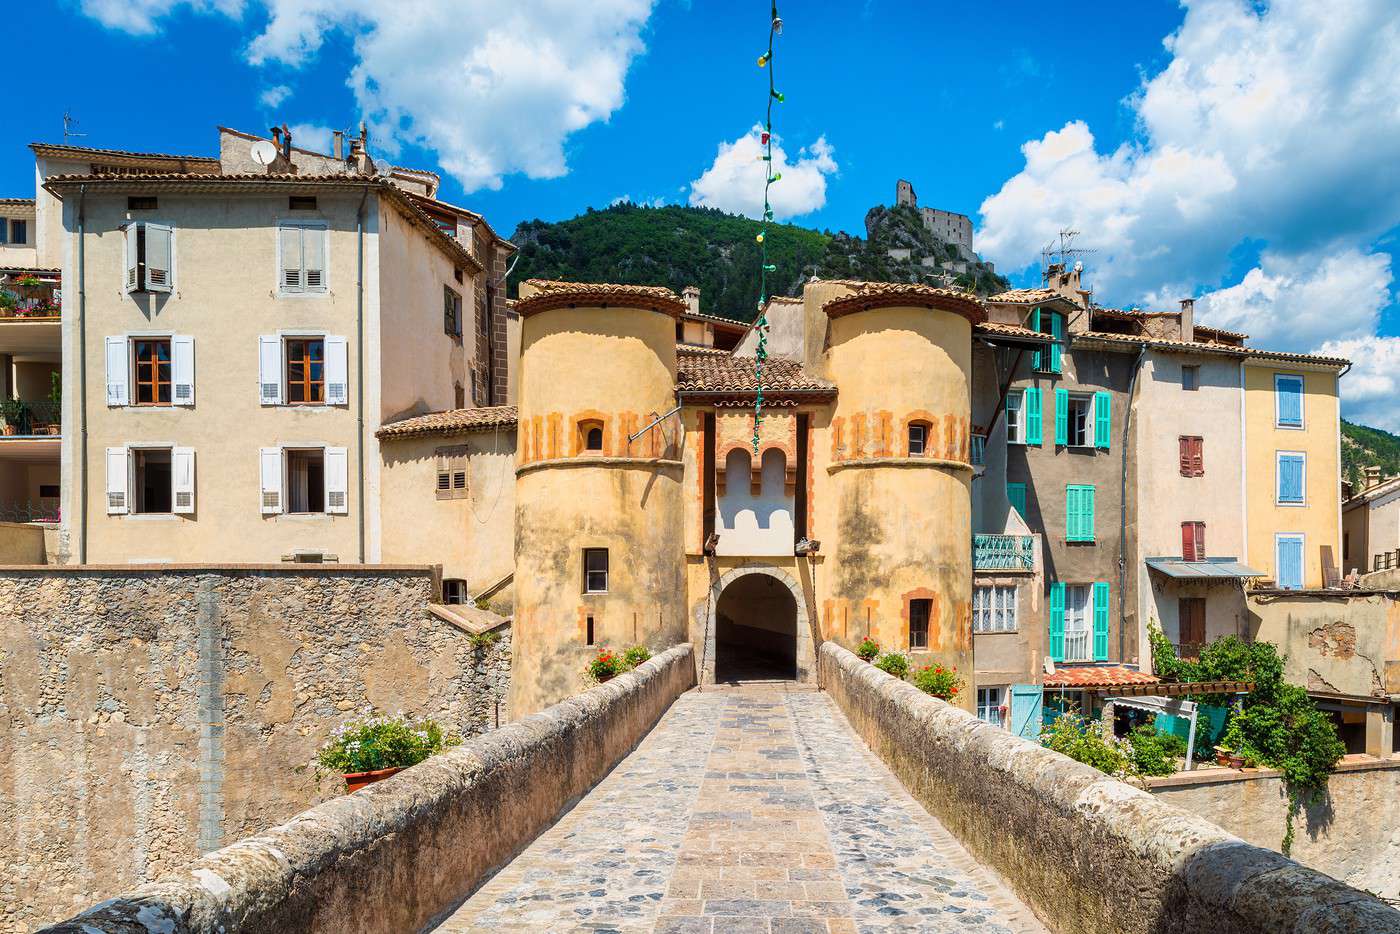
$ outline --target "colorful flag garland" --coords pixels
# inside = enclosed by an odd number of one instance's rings
[[[769,191],[772,185],[781,179],[781,173],[773,171],[772,150],[773,146],[772,113],[774,102],[784,103],[784,95],[776,89],[773,60],[774,56],[774,39],[781,34],[783,25],[775,0],[771,0],[770,32],[767,51],[758,58],[757,63],[760,68],[768,68],[769,90],[764,128],[760,138],[765,153],[760,157],[765,163],[764,208],[760,231],[755,237],[760,249],[760,296],[757,307],[758,319],[756,323],[758,342],[755,357],[755,371],[757,387],[754,409],[754,432],[752,442],[754,454],[758,455],[760,440],[759,433],[762,416],[764,366],[767,356],[767,331],[766,306],[768,297],[767,284],[768,273],[776,271],[776,266],[768,261],[766,239],[766,225],[773,220],[773,213],[769,199]]]

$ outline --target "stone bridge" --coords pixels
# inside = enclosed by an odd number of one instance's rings
[[[306,931],[494,931],[847,932],[863,931],[998,932],[1400,932],[1400,914],[1374,897],[1232,837],[1217,827],[1100,773],[986,724],[872,668],[832,643],[819,650],[820,693],[774,685],[697,691],[691,646],[677,646],[627,675],[421,764],[384,783],[312,808],[273,830],[213,852],[182,870],[44,930],[66,934]]]

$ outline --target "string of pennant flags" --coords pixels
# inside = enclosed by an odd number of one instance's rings
[[[769,90],[764,126],[759,139],[764,152],[758,158],[765,163],[765,177],[762,220],[756,238],[760,253],[760,296],[758,300],[756,328],[758,339],[755,357],[756,394],[755,398],[752,446],[754,454],[758,455],[764,398],[763,387],[765,362],[767,358],[767,339],[768,325],[766,314],[768,295],[768,275],[776,271],[776,265],[769,262],[766,242],[767,226],[773,219],[773,212],[769,198],[771,186],[781,180],[781,173],[773,170],[773,104],[785,102],[784,95],[777,89],[774,65],[774,39],[782,34],[783,23],[779,15],[776,0],[770,0],[770,28],[767,51],[760,55],[757,61],[758,67],[767,69]]]

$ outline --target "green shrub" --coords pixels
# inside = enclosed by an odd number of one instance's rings
[[[599,683],[605,682],[622,673],[626,670],[622,657],[605,648],[600,647],[597,654],[587,665],[585,671],[588,678]]]
[[[1113,776],[1121,778],[1134,778],[1137,774],[1130,748],[1125,742],[1104,738],[1097,722],[1087,720],[1075,712],[1067,711],[1059,716],[1042,732],[1041,742],[1044,746]]]
[[[879,653],[880,649],[878,643],[867,637],[857,647],[855,653],[857,656],[868,662],[873,661]]]
[[[487,648],[495,644],[500,641],[500,634],[494,630],[476,634],[469,634],[467,638],[468,643],[474,648],[479,649]]]
[[[318,752],[316,758],[318,778],[327,773],[352,773],[413,766],[444,749],[461,743],[460,737],[445,732],[430,718],[415,720],[400,714],[396,716],[376,715],[350,721],[335,730],[331,738]]]
[[[623,653],[622,660],[624,670],[630,671],[652,658],[652,653],[645,645],[634,645],[627,648]]]
[[[1174,774],[1177,770],[1176,757],[1185,753],[1185,741],[1175,735],[1159,733],[1150,722],[1135,727],[1127,737],[1129,753],[1134,769],[1138,774],[1150,776],[1161,776]]]
[[[890,652],[880,655],[874,662],[875,667],[901,680],[906,677],[910,669],[910,663],[908,657],[901,653],[895,652]]]
[[[914,685],[928,694],[950,702],[966,683],[958,676],[956,668],[945,668],[939,665],[921,667],[915,672],[912,680]]]

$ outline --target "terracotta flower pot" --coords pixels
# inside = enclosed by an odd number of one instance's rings
[[[352,773],[344,773],[347,793],[352,793],[372,784],[386,779],[402,771],[402,767],[394,767],[364,772]]]

